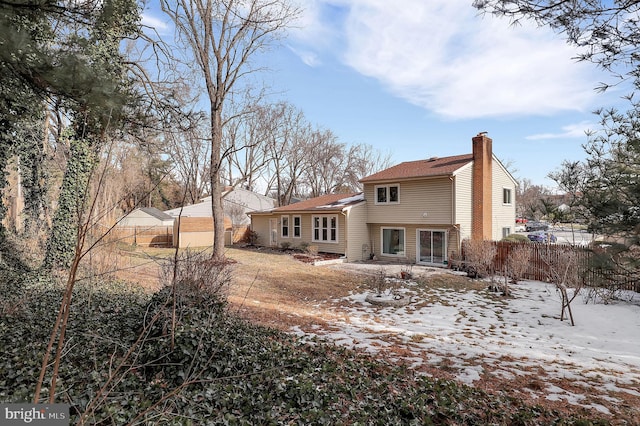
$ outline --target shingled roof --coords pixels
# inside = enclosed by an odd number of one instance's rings
[[[405,162],[404,162],[361,179],[360,182],[373,182],[378,181],[401,180],[417,178],[441,176],[450,176],[457,170],[469,163],[473,160],[473,154],[462,155]]]
[[[331,194],[313,198],[295,203],[285,206],[275,208],[267,211],[254,212],[250,214],[289,212],[328,211],[340,211],[346,207],[364,201],[364,194],[360,192],[359,193]]]
[[[153,217],[160,220],[169,220],[173,219],[173,217],[166,213],[154,207],[141,207],[140,210]]]

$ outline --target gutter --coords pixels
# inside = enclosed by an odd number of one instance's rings
[[[455,209],[456,206],[455,201],[455,184],[454,175],[450,175],[451,187],[451,226],[457,233],[457,251],[461,250],[460,249],[461,243],[460,238],[461,234],[458,225],[456,224]],[[448,253],[447,256],[448,259]]]
[[[340,212],[344,217],[345,228],[344,237],[345,246],[344,247],[344,256],[348,261],[348,255],[347,257],[348,250],[348,246],[347,229],[348,225],[347,216],[347,212],[350,208],[352,206],[348,206],[343,208]]]

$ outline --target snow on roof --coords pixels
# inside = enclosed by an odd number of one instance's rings
[[[364,200],[364,193],[361,193],[347,197],[341,199],[329,204],[317,206],[317,208],[330,208],[345,207],[350,204],[356,203]]]
[[[331,210],[336,211],[340,211],[346,207],[364,201],[364,194],[359,192],[360,193],[334,194],[330,194],[317,197],[273,209],[256,212],[258,214],[286,212],[321,211],[326,211]]]

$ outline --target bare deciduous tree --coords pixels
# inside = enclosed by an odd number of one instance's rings
[[[239,185],[251,190],[256,189],[259,180],[271,159],[268,142],[274,127],[278,126],[278,120],[274,120],[271,113],[271,106],[255,105],[252,94],[246,92],[243,103],[239,104],[234,103],[235,109],[225,121],[224,136],[224,148],[226,163],[226,182],[233,187]]]
[[[208,190],[209,184],[209,172],[208,161],[210,145],[207,142],[207,129],[203,127],[204,122],[199,120],[187,129],[165,131],[164,134],[167,141],[167,149],[175,166],[175,170],[183,185],[186,197],[185,200],[190,204],[198,202],[205,194]]]
[[[302,111],[290,104],[282,102],[270,108],[269,119],[273,121],[277,121],[277,125],[270,128],[270,136],[268,142],[268,146],[270,158],[269,177],[267,184],[267,192],[274,191],[279,206],[290,204],[292,198],[300,193],[300,179],[310,165],[309,151],[311,147],[311,127],[307,122]]]
[[[309,191],[310,197],[316,197],[322,195],[333,193],[342,189],[343,183],[345,164],[345,146],[337,140],[337,136],[331,130],[315,130],[311,136],[311,143],[307,154],[310,159],[311,166],[307,168],[304,179]]]
[[[161,7],[173,21],[180,35],[180,39],[189,49],[203,79],[209,103],[211,143],[210,156],[210,179],[214,227],[213,258],[224,258],[224,214],[222,204],[223,136],[223,112],[227,99],[242,78],[257,70],[251,62],[252,57],[260,51],[265,49],[285,28],[298,13],[297,9],[283,0],[180,0],[176,1],[162,0]]]
[[[571,308],[571,303],[580,292],[584,284],[580,271],[577,253],[569,247],[562,249],[556,247],[555,251],[549,248],[541,253],[541,257],[547,269],[548,281],[555,285],[561,297],[561,307],[560,320],[563,321],[566,313],[573,327],[575,324]]]

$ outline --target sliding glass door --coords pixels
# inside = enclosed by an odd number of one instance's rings
[[[417,232],[417,263],[436,264],[444,264],[447,259],[447,236],[446,231],[436,230],[425,230],[419,229]]]

